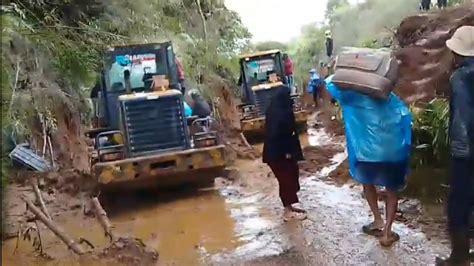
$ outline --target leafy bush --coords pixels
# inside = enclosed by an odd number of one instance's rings
[[[449,103],[447,99],[438,98],[433,100],[422,110],[416,110],[412,108],[415,115],[413,132],[414,130],[414,143],[416,146],[414,157],[416,165],[424,165],[428,163],[432,165],[445,166],[448,160],[448,139],[449,117]]]

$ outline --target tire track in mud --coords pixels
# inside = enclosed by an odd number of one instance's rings
[[[406,224],[395,223],[394,230],[400,234],[402,240],[389,249],[382,248],[375,238],[364,235],[360,229],[362,225],[370,221],[369,210],[362,196],[362,189],[350,182],[342,185],[336,181],[340,177],[336,170],[347,158],[345,151],[334,150],[330,162],[323,167],[315,167],[318,171],[301,179],[300,201],[308,211],[308,220],[301,222],[292,222],[284,223],[281,218],[281,204],[279,200],[277,183],[268,169],[257,161],[247,162],[242,165],[241,177],[232,186],[221,189],[221,193],[229,204],[241,207],[238,215],[247,217],[237,222],[236,232],[243,244],[235,250],[206,257],[206,263],[216,265],[380,265],[432,265],[437,254],[445,254],[449,251],[439,238],[428,240],[421,230],[409,228]],[[310,144],[314,145],[311,149],[333,146],[345,147],[340,138],[331,137],[323,130],[310,131]],[[306,169],[302,170],[303,174],[311,173]]]

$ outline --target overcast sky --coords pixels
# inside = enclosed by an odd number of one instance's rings
[[[239,13],[243,22],[249,29],[253,36],[253,42],[270,41],[270,40],[277,41],[286,42],[299,35],[302,26],[312,23],[323,22],[327,0],[225,0],[225,3],[228,8]],[[351,2],[357,2],[357,0],[351,0]]]

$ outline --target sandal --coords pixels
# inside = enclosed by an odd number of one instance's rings
[[[378,237],[382,236],[383,229],[381,228],[376,228],[374,223],[373,222],[367,225],[364,225],[362,228],[362,232],[368,235],[369,235],[373,236]]]
[[[289,212],[285,212],[283,216],[284,221],[287,222],[293,220],[299,220],[299,221],[307,219],[307,217],[306,213],[297,212],[293,211],[287,211]]]
[[[384,247],[390,247],[395,243],[400,240],[400,236],[397,233],[393,232],[392,233],[390,238],[386,240],[382,238],[379,240],[380,244]]]

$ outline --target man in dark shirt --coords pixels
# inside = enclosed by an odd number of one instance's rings
[[[446,42],[447,47],[453,52],[455,60],[456,68],[451,78],[451,86],[452,92],[450,102],[451,113],[449,131],[449,144],[451,156],[451,171],[450,192],[448,202],[448,230],[450,235],[452,250],[450,257],[447,259],[437,259],[437,265],[469,265],[469,253],[470,245],[469,232],[472,214],[472,208],[474,196],[474,162],[474,26],[463,26],[456,31],[451,39]]]
[[[189,92],[189,94],[192,100],[192,103],[191,107],[193,111],[193,115],[198,117],[201,118],[205,118],[211,115],[211,108],[209,104],[207,102],[200,94],[198,90],[194,89]]]

